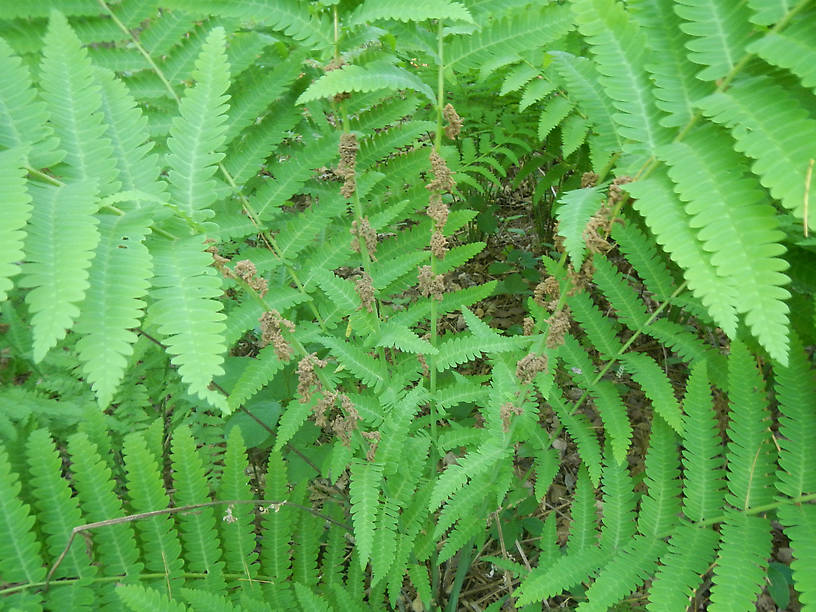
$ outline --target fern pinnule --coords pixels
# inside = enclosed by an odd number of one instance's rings
[[[697,522],[713,518],[718,514],[722,506],[725,473],[723,467],[722,444],[719,434],[708,377],[706,363],[701,362],[692,366],[691,373],[686,385],[686,394],[683,401],[683,408],[685,413],[682,458],[684,470],[683,491],[683,513],[689,520]]]
[[[221,294],[221,281],[210,266],[212,255],[205,251],[201,236],[174,240],[158,239],[149,244],[154,260],[155,272],[152,295],[154,299],[148,312],[158,325],[174,364],[178,366],[182,381],[189,385],[191,392],[218,407],[227,408],[224,397],[209,387],[213,377],[223,374],[222,364],[225,347],[223,337],[225,316],[220,312],[222,305],[216,300]]]
[[[711,253],[705,250],[695,231],[689,226],[687,214],[683,205],[675,193],[673,184],[669,178],[665,168],[659,167],[646,178],[627,185],[627,190],[635,199],[633,206],[641,214],[656,240],[680,267],[684,269],[684,275],[690,289],[702,302],[716,323],[730,337],[736,333],[738,296],[736,287],[723,282],[713,262]]]
[[[626,258],[635,269],[639,277],[644,283],[647,289],[654,295],[657,300],[664,301],[668,300],[674,291],[676,284],[661,254],[658,253],[656,246],[635,224],[630,221],[619,224],[615,223],[612,227],[611,235]]]
[[[606,257],[593,258],[595,271],[592,278],[618,314],[618,319],[633,331],[643,330],[649,318],[644,307],[631,286],[622,276],[610,261]]]
[[[37,512],[38,524],[44,538],[49,557],[55,559],[61,554],[73,528],[83,523],[77,498],[73,497],[69,484],[61,475],[61,459],[50,435],[45,429],[38,429],[31,433],[26,444],[26,455],[29,471],[31,492]],[[97,568],[91,565],[88,556],[81,549],[72,547],[57,572],[57,576],[70,576],[91,577],[95,575]],[[91,605],[95,598],[94,593],[87,585],[78,586],[73,595],[86,605]]]
[[[670,134],[661,124],[662,114],[656,107],[648,74],[643,68],[646,59],[647,49],[643,34],[622,6],[610,0],[581,0],[571,6],[580,31],[590,45],[600,77],[599,81],[606,94],[618,112],[612,117],[617,125],[616,131],[624,138],[623,150],[634,155],[633,165],[642,163],[646,157],[652,156],[660,145],[670,141]]]
[[[763,506],[773,501],[773,487],[776,459],[776,452],[770,430],[770,416],[764,382],[747,347],[739,341],[732,341],[728,372],[728,389],[730,402],[728,435],[729,441],[727,453],[727,476],[729,493],[725,500],[738,509],[747,510],[755,506]]]
[[[5,40],[0,38],[0,87],[0,99],[3,103],[0,112],[0,145],[8,149],[13,149],[19,146],[30,146],[28,154],[31,166],[38,169],[57,165],[63,159],[65,154],[57,149],[59,141],[54,135],[50,124],[46,104],[37,98],[28,67],[24,64]]]
[[[444,0],[440,2],[436,0],[421,0],[415,5],[410,7],[389,2],[376,2],[368,1],[359,6],[352,14],[349,22],[354,25],[358,25],[381,20],[414,21],[424,21],[429,19],[474,22],[468,10],[462,3],[449,0]]]
[[[63,338],[81,312],[77,304],[82,301],[89,285],[88,272],[99,239],[98,220],[92,215],[98,207],[96,181],[83,181],[56,187],[47,186],[37,187],[31,186],[29,190],[33,198],[34,208],[29,224],[25,250],[27,255],[20,286],[33,288],[25,297],[32,314],[31,321],[33,329],[33,359],[40,362],[52,347]]]
[[[95,80],[100,85],[101,103],[100,111],[105,119],[105,135],[110,142],[117,169],[122,191],[139,191],[162,198],[166,190],[166,184],[159,180],[160,169],[158,155],[152,152],[153,144],[148,140],[149,132],[147,119],[122,81],[114,76],[109,70],[97,69],[95,73]]]
[[[375,584],[386,578],[393,565],[397,542],[397,529],[399,518],[399,507],[392,500],[385,498],[380,508],[375,529],[371,561],[372,571],[372,583]]]
[[[356,548],[361,569],[365,567],[372,555],[376,520],[380,505],[380,490],[383,474],[383,468],[379,464],[357,460],[352,462],[350,468],[350,489],[351,511],[356,543]]]
[[[755,160],[751,168],[772,196],[799,218],[803,218],[805,211],[804,205],[809,161],[813,156],[811,141],[807,136],[816,132],[816,120],[789,92],[787,88],[770,78],[758,77],[737,82],[725,92],[716,93],[699,102],[704,114],[717,123],[729,128],[735,140],[734,148]],[[809,223],[816,221],[816,217],[810,217]]]
[[[245,503],[225,508],[224,519],[218,522],[226,572],[241,574],[250,580],[258,574],[259,568],[254,529],[254,517],[251,507]],[[237,500],[252,499],[252,494],[247,479],[247,450],[241,434],[241,428],[236,426],[231,429],[227,438],[226,452],[224,456],[224,469],[216,490],[216,500]]]
[[[779,256],[785,249],[778,241],[781,236],[773,207],[767,199],[757,180],[734,172],[735,168],[745,168],[744,161],[731,148],[719,129],[709,125],[694,130],[681,142],[674,143],[662,150],[670,166],[669,175],[675,182],[678,194],[686,203],[686,210],[694,226],[699,227],[698,239],[712,254],[712,262],[727,284],[739,288],[738,311],[747,313],[745,319],[752,332],[772,357],[784,364],[787,359],[788,308],[785,301],[790,294],[783,286],[790,281],[782,271],[788,266]]]
[[[25,236],[25,225],[32,213],[31,198],[26,191],[25,180],[26,151],[22,147],[0,152],[0,198],[4,203],[5,222],[0,231],[0,278],[0,303],[5,301],[13,284],[10,278],[20,273],[17,262],[23,259],[23,247]]]
[[[611,552],[594,546],[561,556],[555,562],[544,567],[537,567],[532,570],[513,594],[517,599],[517,605],[522,606],[547,599],[559,594],[563,591],[574,587],[584,581],[593,574],[605,563],[611,558]]]
[[[559,223],[559,233],[564,239],[564,247],[574,268],[578,271],[583,263],[586,250],[586,243],[583,237],[584,231],[591,217],[600,209],[603,198],[602,188],[598,187],[589,187],[582,189],[568,191],[559,198],[560,205],[556,213]]]
[[[775,29],[765,33],[762,37],[752,42],[747,48],[748,52],[755,53],[771,65],[787,69],[799,77],[803,86],[816,91],[816,66],[813,62],[816,57],[816,46],[813,42],[810,28],[814,15],[813,8],[805,9],[781,31]],[[773,11],[773,5],[769,5]]]
[[[168,612],[188,612],[189,608],[181,602],[170,598],[166,595],[159,591],[139,584],[119,584],[116,589],[117,594],[124,605],[133,612],[138,612],[144,610],[160,610]]]
[[[678,16],[685,20],[679,27],[692,38],[686,45],[689,51],[688,59],[695,63],[706,67],[695,76],[702,81],[715,81],[727,76],[742,58],[745,53],[745,47],[752,34],[752,26],[750,22],[750,12],[747,5],[735,7],[720,3],[710,3],[697,0],[680,0],[675,10]]]
[[[816,560],[816,537],[814,537],[813,526],[816,519],[816,505],[804,503],[784,505],[777,510],[780,523],[784,526],[785,535],[789,538],[794,558],[790,565],[793,571],[794,587],[800,594],[799,600],[803,607],[811,606],[816,604]]]
[[[619,393],[611,381],[600,381],[589,389],[589,394],[592,398],[603,423],[605,432],[610,445],[614,459],[620,464],[625,461],[632,439],[632,427],[627,414],[626,408]]]
[[[68,438],[68,450],[71,456],[71,469],[73,476],[73,484],[77,491],[85,523],[103,521],[124,516],[122,502],[116,494],[110,469],[106,465],[97,448],[85,433],[77,433]],[[123,574],[135,575],[139,573],[142,567],[138,560],[139,553],[132,525],[127,523],[105,526],[105,536],[95,539],[94,552],[103,574],[109,576]]]
[[[619,356],[619,360],[632,377],[641,387],[651,402],[655,413],[660,415],[678,434],[683,434],[682,414],[670,380],[654,359],[644,353],[629,352]]]
[[[204,503],[209,501],[209,479],[205,473],[204,466],[196,448],[196,442],[187,426],[179,426],[173,433],[171,444],[171,457],[173,473],[174,495],[173,503],[176,507]],[[216,530],[214,510],[208,507],[193,513],[182,513],[176,518],[182,542],[185,565],[190,571],[197,572],[217,573],[222,551]],[[215,586],[210,582],[210,587]]]
[[[170,153],[167,158],[170,193],[173,203],[194,221],[202,221],[212,217],[212,212],[207,210],[216,199],[214,175],[223,156],[220,151],[225,141],[229,79],[229,66],[227,62],[225,48],[225,33],[223,28],[214,28],[208,36],[196,61],[195,68],[192,75],[196,82],[195,86],[187,89],[179,104],[179,116],[173,121],[167,143]]]
[[[647,495],[641,499],[638,520],[638,531],[645,536],[658,540],[662,539],[677,523],[680,509],[680,483],[679,479],[680,457],[677,448],[677,438],[673,430],[659,417],[655,417],[652,422],[651,432],[645,464]]]
[[[631,539],[635,532],[635,506],[634,485],[626,463],[622,463],[610,455],[608,445],[604,453],[604,466],[602,478],[603,501],[602,522],[600,541],[601,548],[611,553],[618,551]]]
[[[583,465],[587,467],[593,485],[599,485],[601,474],[601,451],[600,444],[592,426],[584,415],[580,413],[573,413],[572,407],[566,405],[559,393],[549,393],[548,401],[559,420],[575,443],[578,449]]]
[[[593,302],[588,293],[580,292],[567,298],[567,303],[573,317],[581,326],[593,348],[598,351],[601,357],[605,359],[611,359],[618,355],[623,347],[617,336],[620,327],[613,318],[605,316]]]
[[[386,89],[392,91],[403,89],[411,89],[424,95],[434,104],[436,100],[433,90],[418,77],[405,69],[388,63],[384,61],[375,61],[364,66],[351,64],[326,73],[306,89],[296,100],[296,104],[303,104],[323,98],[327,98],[348,92],[370,92]]]
[[[99,215],[100,241],[89,271],[90,286],[83,301],[81,312],[74,329],[81,335],[76,347],[87,380],[91,384],[102,408],[108,406],[122,380],[137,337],[132,329],[138,327],[145,307],[144,297],[148,292],[152,270],[152,261],[144,241],[150,218],[144,211],[137,210],[121,216]],[[121,279],[129,279],[126,284]]]
[[[233,411],[238,409],[254,396],[266,385],[272,381],[285,364],[276,353],[275,345],[269,345],[260,350],[256,357],[242,359],[245,364],[239,376],[227,397],[227,405]]]
[[[269,509],[263,514],[261,522],[261,541],[265,542],[261,549],[260,558],[262,573],[267,576],[273,576],[278,583],[284,583],[292,573],[290,545],[295,526],[295,508],[285,504],[281,506]],[[279,452],[274,449],[269,456],[264,495],[266,499],[280,501],[289,500],[292,496],[288,484],[289,478],[288,465]]]
[[[48,107],[51,123],[63,149],[66,153],[63,163],[53,170],[66,181],[95,180],[102,196],[115,192],[120,187],[110,141],[106,136],[101,109],[102,102],[100,88],[96,81],[94,69],[81,43],[62,13],[54,11],[51,16],[45,38],[41,68],[42,95]]]
[[[661,557],[661,565],[658,569],[650,589],[648,609],[654,611],[685,608],[696,589],[700,586],[703,577],[714,558],[719,534],[711,527],[700,527],[682,523],[674,532],[669,541],[669,551]]]
[[[768,561],[771,552],[772,538],[770,522],[767,518],[731,510],[727,514],[725,520],[720,527],[721,542],[715,567],[710,597],[710,608],[714,611],[734,609],[752,609],[764,585]]]
[[[321,543],[326,522],[322,517],[309,513],[303,513],[298,522],[294,536],[293,555],[293,578],[295,585],[302,585],[309,588],[313,591],[318,582],[318,558],[321,548]],[[316,510],[323,511],[319,506]]]
[[[42,561],[40,544],[32,530],[35,520],[28,505],[23,503],[19,497],[21,483],[17,474],[13,471],[5,445],[0,447],[0,572],[5,582],[11,583],[18,582],[40,583],[45,577],[46,571]]]
[[[164,489],[160,470],[156,459],[149,450],[143,436],[133,433],[125,437],[123,447],[124,462],[127,478],[126,483],[130,510],[135,513],[152,511],[169,507],[170,500]],[[136,522],[136,528],[145,568],[149,571],[176,577],[180,574],[183,567],[182,550],[172,517],[165,515],[159,515]]]

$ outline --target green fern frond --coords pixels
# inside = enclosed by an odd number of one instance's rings
[[[61,553],[73,528],[83,523],[77,498],[73,497],[69,484],[61,475],[61,460],[50,434],[43,428],[30,433],[26,446],[26,455],[30,477],[30,487],[37,513],[39,530],[45,535],[45,544],[50,557],[55,560]],[[88,577],[95,575],[97,569],[91,565],[88,557],[81,549],[72,547],[56,575]],[[82,597],[86,604],[92,603],[94,596],[92,591],[86,587],[81,587]]]
[[[88,271],[99,239],[98,220],[92,215],[97,211],[96,188],[95,182],[76,182],[56,188],[30,185],[29,189],[34,201],[34,210],[29,224],[26,245],[27,262],[23,266],[23,276],[19,285],[33,288],[25,297],[32,315],[31,322],[33,329],[33,356],[35,361],[41,361],[50,348],[63,338],[80,313],[77,305],[84,298],[88,285]]]
[[[371,357],[362,349],[335,337],[323,337],[318,341],[331,350],[332,354],[344,368],[348,369],[353,374],[362,382],[370,387],[378,388],[385,385],[388,375],[383,363]]]
[[[683,431],[682,416],[679,405],[674,395],[673,388],[671,382],[665,373],[651,357],[641,353],[630,352],[619,356],[620,360],[632,377],[642,388],[645,394],[651,401],[654,411],[662,417],[677,433],[682,435]]]
[[[658,560],[666,550],[667,544],[661,539],[648,536],[636,536],[600,570],[598,576],[586,592],[587,601],[580,604],[575,610],[592,610],[605,611],[610,609],[627,595],[643,584],[651,575],[658,564]]]
[[[324,98],[329,98],[345,92],[371,92],[385,89],[395,91],[402,89],[410,89],[421,93],[427,97],[431,103],[435,103],[435,97],[432,89],[418,77],[405,69],[382,61],[370,63],[364,66],[356,65],[347,65],[340,69],[331,71],[323,75],[298,97],[295,104],[303,104]]]
[[[571,414],[569,408],[564,404],[562,399],[554,394],[550,394],[548,400],[559,420],[564,426],[567,432],[576,443],[583,465],[587,467],[592,482],[595,487],[599,484],[601,475],[601,452],[600,445],[591,425],[585,416],[579,413]]]
[[[595,269],[593,279],[617,312],[619,320],[632,330],[636,331],[645,328],[649,317],[643,305],[638,298],[633,288],[627,283],[609,260],[603,257],[595,257],[593,261]]]
[[[705,250],[696,233],[690,225],[690,218],[673,190],[673,186],[664,168],[658,168],[648,178],[627,185],[627,191],[635,198],[634,207],[644,218],[656,240],[680,267],[684,269],[684,275],[692,292],[700,299],[716,323],[730,338],[736,333],[738,293],[736,287],[723,282],[712,260],[711,253]]]
[[[811,27],[814,16],[814,10],[804,10],[796,20],[783,30],[779,31],[775,29],[766,33],[760,38],[749,45],[747,50],[758,55],[763,59],[773,65],[788,69],[800,78],[803,86],[816,91],[816,46],[813,41]]]
[[[773,358],[784,364],[787,360],[788,306],[783,302],[791,294],[781,287],[790,280],[782,272],[788,265],[778,257],[785,249],[778,241],[783,235],[778,229],[773,207],[767,202],[756,181],[741,177],[733,169],[744,167],[742,160],[720,136],[719,131],[708,126],[694,131],[681,142],[665,148],[666,159],[670,164],[669,174],[676,183],[679,196],[687,202],[686,206],[692,225],[700,227],[699,238],[712,253],[712,262],[727,283],[739,288],[738,310],[746,313],[746,323]]]
[[[702,521],[716,516],[722,506],[724,478],[722,447],[708,379],[706,362],[702,361],[692,366],[691,373],[687,382],[683,407],[685,414],[682,458],[684,470],[684,487],[683,513],[689,519],[696,522]]]
[[[538,135],[541,140],[545,140],[549,133],[567,117],[574,107],[574,103],[564,96],[556,96],[549,101],[539,116],[538,129]]]
[[[170,599],[157,590],[136,584],[130,585],[120,585],[116,587],[116,591],[122,603],[126,606],[133,612],[137,612],[145,610],[154,610],[157,612],[188,612],[191,610],[181,602]]]
[[[609,381],[598,381],[589,391],[604,425],[604,429],[612,449],[613,455],[616,461],[621,464],[625,461],[632,438],[632,428],[626,413],[626,407],[613,383]]]
[[[650,589],[648,610],[656,612],[666,610],[685,609],[691,597],[701,583],[704,575],[714,558],[719,534],[713,529],[683,524],[676,530],[669,541],[669,552],[661,557],[661,562]]]
[[[440,507],[450,497],[464,486],[469,478],[473,478],[494,468],[507,455],[508,451],[500,441],[488,440],[476,450],[470,452],[460,461],[456,464],[451,465],[437,478],[430,500],[429,509],[433,511]]]
[[[677,439],[672,430],[661,418],[657,417],[652,420],[650,440],[645,463],[647,495],[641,499],[640,510],[638,518],[638,531],[645,536],[656,539],[662,539],[676,523],[680,508],[679,455],[677,449]]]
[[[568,297],[567,301],[573,316],[580,324],[594,349],[598,351],[604,359],[609,359],[617,355],[623,346],[617,339],[619,328],[614,319],[603,315],[587,293],[578,293]]]
[[[688,61],[686,44],[689,39],[681,29],[682,21],[675,11],[673,4],[639,1],[631,4],[631,14],[638,22],[646,35],[651,53],[645,65],[655,82],[654,93],[657,107],[668,115],[661,122],[667,127],[684,127],[696,113],[695,102],[711,92],[707,84],[696,77],[697,67]]]
[[[590,547],[558,558],[555,562],[545,567],[537,567],[523,580],[520,586],[513,594],[517,599],[517,605],[522,606],[545,600],[573,587],[585,580],[607,561],[611,557],[608,552],[596,547]]]
[[[247,504],[238,504],[227,509],[232,520],[221,520],[219,524],[226,571],[237,574],[242,574],[248,579],[254,578],[259,571],[254,528],[254,514]],[[222,476],[217,488],[216,499],[223,500],[234,500],[251,499],[252,495],[247,480],[247,467],[246,448],[242,439],[240,427],[233,427],[228,436]]]
[[[586,251],[586,242],[583,237],[583,233],[591,217],[600,209],[603,198],[601,187],[590,187],[566,192],[559,199],[560,205],[556,212],[558,220],[558,232],[564,239],[564,247],[575,269],[579,269],[583,262]]]
[[[728,486],[730,494],[726,496],[726,501],[737,508],[745,510],[770,503],[773,497],[773,478],[776,459],[776,452],[769,428],[770,418],[764,383],[751,354],[742,342],[732,341],[728,370],[728,388],[730,404],[728,435],[729,439],[727,458],[728,466]]]
[[[196,451],[196,443],[188,427],[182,426],[174,430],[171,445],[171,457],[173,473],[174,495],[174,505],[181,506],[209,502],[209,482],[200,456]],[[185,566],[194,572],[205,572],[212,573],[221,556],[220,544],[215,527],[214,508],[202,508],[194,513],[183,513],[177,519],[184,550]]]
[[[463,4],[449,0],[421,0],[408,6],[391,2],[384,2],[376,0],[369,0],[358,7],[351,16],[349,21],[351,25],[358,25],[381,20],[394,20],[406,22],[411,21],[424,21],[430,19],[436,19],[458,21],[473,23],[473,19],[468,10]]]
[[[603,500],[602,523],[600,542],[601,549],[610,553],[620,551],[635,533],[635,505],[634,486],[627,464],[614,457],[610,457],[608,452],[605,452],[602,479]]]
[[[260,540],[264,543],[261,549],[260,558],[263,575],[274,577],[277,582],[282,583],[292,574],[290,544],[295,525],[296,511],[292,506],[284,505],[266,512],[262,517]],[[269,456],[264,493],[266,499],[277,501],[289,500],[292,495],[289,488],[288,464],[277,450],[273,450]]]
[[[117,191],[119,184],[110,141],[106,138],[101,109],[102,100],[99,86],[96,82],[94,69],[84,48],[62,13],[55,11],[51,14],[48,29],[44,38],[43,58],[40,70],[40,77],[43,89],[42,96],[48,107],[51,123],[66,154],[64,162],[53,171],[66,180],[95,180],[101,194],[106,195]]]
[[[270,382],[285,365],[275,352],[275,347],[271,345],[263,348],[256,357],[246,359],[246,364],[231,390],[227,399],[227,404],[232,412],[244,404]]]
[[[816,519],[816,505],[804,504],[786,505],[779,508],[777,512],[784,529],[785,534],[790,540],[794,558],[791,565],[793,571],[794,587],[800,594],[799,601],[804,608],[816,604],[816,579],[816,539],[814,535],[813,526]]]
[[[381,441],[377,448],[376,459],[379,464],[383,465],[385,474],[389,477],[396,472],[400,465],[400,459],[407,443],[409,429],[422,402],[428,399],[424,389],[420,391],[413,390],[387,414],[381,429]]]
[[[475,359],[484,353],[490,354],[513,351],[524,347],[529,343],[529,339],[525,337],[506,337],[498,335],[494,337],[487,337],[460,334],[444,340],[438,345],[439,354],[434,357],[437,370],[441,372],[458,365]]]
[[[626,258],[633,266],[649,291],[653,293],[657,299],[663,301],[668,300],[674,290],[675,282],[663,259],[658,253],[654,243],[648,238],[633,223],[613,224],[611,235]]]
[[[808,136],[816,132],[816,122],[788,91],[767,77],[740,81],[726,91],[715,94],[699,102],[704,114],[716,122],[730,128],[735,141],[735,149],[756,160],[751,168],[772,195],[799,218],[804,218],[804,206],[809,160],[813,158],[812,141]],[[816,211],[810,211],[809,225],[816,225]]]
[[[23,246],[25,238],[25,225],[32,212],[31,198],[26,191],[25,170],[26,155],[23,147],[0,152],[0,201],[4,201],[4,212],[5,220],[0,232],[0,302],[4,302],[13,284],[10,278],[20,273],[20,268],[17,262],[23,259]]]
[[[593,136],[589,139],[594,169],[599,170],[605,166],[612,155],[622,149],[622,142],[615,128],[614,117],[616,110],[611,101],[606,95],[599,82],[599,76],[591,60],[561,51],[552,51],[553,65],[561,79],[566,85],[571,97],[577,100],[581,109],[585,111],[592,124]]]
[[[780,448],[776,487],[783,494],[794,497],[816,491],[816,473],[811,467],[816,464],[816,447],[810,442],[816,435],[816,384],[805,353],[798,338],[792,333],[790,358],[788,367],[775,367],[775,384],[780,413],[778,444]]]
[[[752,28],[749,20],[750,12],[746,5],[735,6],[723,0],[712,2],[697,0],[680,0],[674,11],[686,22],[680,24],[680,29],[693,38],[685,44],[689,51],[688,60],[706,67],[697,74],[697,78],[704,81],[715,81],[728,75],[742,58],[745,52],[745,47],[752,33]]]
[[[293,579],[296,586],[300,584],[312,589],[316,586],[318,579],[318,556],[320,552],[325,520],[318,516],[309,513],[303,515],[298,522],[294,538],[293,561]]]
[[[374,541],[375,522],[377,517],[379,505],[379,493],[383,475],[383,469],[381,465],[369,462],[353,461],[350,467],[350,495],[352,519],[356,544],[356,548],[361,569],[364,569],[372,553]]]
[[[313,402],[302,402],[298,400],[293,400],[288,403],[286,408],[281,417],[276,433],[275,450],[278,451],[288,443],[297,432],[312,412],[312,406]]]
[[[32,529],[36,518],[30,513],[30,508],[21,502],[19,495],[22,486],[19,477],[12,470],[6,446],[2,445],[0,449],[0,571],[5,582],[26,582],[33,583],[43,581],[46,572],[40,553],[40,545]]]
[[[449,385],[439,387],[434,395],[434,399],[439,407],[446,409],[462,403],[474,403],[478,405],[482,404],[486,399],[488,390],[470,377],[457,377],[455,381]],[[441,443],[441,437],[445,434],[440,434],[440,445]]]
[[[137,335],[131,329],[138,327],[145,305],[142,298],[148,291],[152,274],[152,261],[144,240],[150,218],[138,211],[123,216],[99,215],[101,239],[89,271],[90,285],[74,330],[82,335],[76,346],[86,379],[92,384],[100,406],[107,407],[123,378]],[[125,284],[121,279],[129,279]]]
[[[206,40],[196,61],[192,77],[196,80],[195,86],[186,90],[179,105],[179,116],[173,120],[167,144],[170,153],[167,158],[170,193],[173,203],[194,221],[204,221],[212,216],[212,212],[206,210],[214,201],[216,197],[214,190],[215,182],[212,178],[223,155],[219,150],[225,142],[227,101],[229,97],[226,93],[229,86],[229,70],[225,48],[226,43],[224,29],[219,27],[212,30]]]
[[[20,146],[30,146],[29,158],[31,165],[37,169],[56,165],[64,158],[64,153],[57,151],[58,142],[48,121],[49,117],[45,103],[37,99],[28,68],[15,54],[6,41],[0,38],[0,94],[0,146],[10,149]]]
[[[208,590],[198,589],[182,588],[180,590],[181,598],[187,602],[193,610],[201,612],[245,612],[248,608],[242,605],[238,605],[230,601],[228,597]],[[251,608],[254,609],[263,609],[261,608]]]
[[[564,157],[569,157],[584,144],[590,128],[590,124],[587,119],[577,114],[573,113],[564,120],[561,125],[562,150]]]
[[[597,547],[599,534],[598,525],[598,515],[595,496],[595,490],[588,471],[585,465],[580,465],[576,476],[575,491],[570,507],[570,526],[566,549],[567,553],[576,553],[580,551]]]
[[[155,300],[148,312],[156,322],[184,382],[189,385],[191,392],[218,407],[226,408],[226,401],[221,395],[209,388],[213,378],[222,374],[223,353],[226,349],[223,338],[225,316],[221,312],[221,303],[216,300],[221,294],[221,280],[209,266],[212,260],[210,254],[203,250],[204,244],[199,236],[173,241],[157,240],[150,243],[150,249],[154,259],[155,271],[153,296]]]
[[[444,51],[444,60],[447,68],[460,72],[479,67],[494,56],[517,56],[528,50],[531,40],[535,40],[537,45],[546,45],[565,36],[573,27],[567,7],[554,5],[550,5],[545,7],[521,12],[483,25],[481,30],[467,37],[456,37]]]
[[[596,67],[601,76],[599,82],[618,111],[613,117],[620,135],[631,142],[624,146],[624,150],[640,155],[637,160],[642,162],[643,154],[650,157],[662,143],[669,142],[669,135],[660,123],[662,117],[655,105],[648,76],[643,67],[646,57],[647,50],[643,36],[622,6],[612,0],[579,0],[572,4],[573,13],[581,34],[587,39],[595,56]]]
[[[728,513],[720,528],[721,538],[720,547],[715,568],[710,596],[711,603],[709,607],[712,611],[752,608],[763,587],[772,541],[769,519],[762,517],[749,515],[745,513],[732,511]]]
[[[153,145],[147,141],[147,120],[124,84],[109,71],[98,69],[95,74],[96,80],[100,84],[101,102],[101,112],[105,119],[105,135],[110,141],[117,168],[122,191],[139,191],[162,198],[167,186],[159,180],[160,167],[157,154],[149,152]]]
[[[125,469],[127,476],[127,489],[130,502],[130,509],[134,512],[147,512],[170,507],[169,499],[164,489],[160,470],[155,457],[151,454],[143,437],[138,434],[130,434],[124,438],[123,450]],[[142,552],[142,558],[148,571],[174,576],[180,573],[183,563],[181,556],[182,550],[172,518],[166,515],[147,518],[136,522],[136,527]]]
[[[73,474],[73,480],[83,512],[85,522],[103,521],[124,516],[121,500],[117,497],[111,472],[100,455],[97,448],[84,433],[76,433],[68,439],[68,449],[71,456],[71,467]],[[125,523],[106,527],[104,538],[99,538],[94,541],[94,553],[104,575],[139,574],[142,565],[138,561],[138,550],[132,525]]]

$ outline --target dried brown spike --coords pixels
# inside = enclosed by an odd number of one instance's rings
[[[295,329],[294,323],[282,317],[279,312],[275,310],[271,310],[263,313],[259,320],[261,325],[261,329],[262,335],[261,342],[264,346],[272,344],[276,354],[282,361],[288,361],[291,357],[292,353],[292,349],[283,336],[281,328],[285,327],[291,334]]]
[[[507,402],[500,407],[500,415],[503,425],[503,430],[505,433],[509,432],[511,417],[514,415],[519,416],[523,414],[523,410],[509,402]]]
[[[517,362],[516,376],[522,384],[527,384],[532,382],[538,373],[546,371],[548,363],[547,355],[531,354],[527,355]]]
[[[372,431],[370,432],[361,432],[362,437],[370,441],[370,445],[366,455],[366,459],[370,462],[374,460],[381,437],[380,431]]]
[[[548,319],[549,327],[546,340],[546,346],[553,350],[563,344],[564,337],[571,325],[571,314],[568,307],[564,307],[562,310],[554,314]]]
[[[449,207],[443,202],[441,194],[434,192],[430,196],[427,211],[428,216],[433,220],[435,228],[439,230],[443,229],[447,221],[449,214]]]
[[[585,172],[582,176],[580,186],[582,188],[594,187],[597,183],[599,178],[598,174],[591,172]]]
[[[430,243],[431,252],[436,258],[440,259],[444,258],[445,254],[448,250],[447,245],[447,240],[441,232],[437,230],[432,235]]]
[[[445,134],[448,139],[456,139],[460,133],[463,123],[461,118],[452,105],[449,103],[443,108],[443,115],[448,124],[445,128]]]
[[[362,306],[369,312],[374,312],[374,298],[375,292],[372,279],[367,273],[364,273],[355,280],[355,289],[361,299]]]
[[[434,275],[431,270],[431,266],[423,266],[419,268],[418,274],[419,288],[422,295],[426,297],[432,297],[440,301],[444,292],[444,277],[440,274]]]
[[[447,192],[452,191],[455,185],[451,172],[443,158],[433,149],[430,154],[431,170],[435,178],[425,187],[429,190],[439,192]]]
[[[316,353],[312,353],[300,359],[297,369],[298,383],[297,388],[297,392],[300,396],[300,403],[307,403],[311,397],[312,393],[311,388],[315,387],[317,393],[323,388],[315,371],[315,367],[326,367],[327,361],[318,359]]]

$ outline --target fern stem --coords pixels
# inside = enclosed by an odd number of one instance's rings
[[[792,498],[781,499],[775,502],[739,510],[741,512],[747,515],[754,515],[769,512],[788,505],[795,504],[803,504],[816,501],[816,493],[811,493]],[[713,518],[698,522],[692,524],[701,528],[705,527],[726,521],[730,515],[724,514]]]

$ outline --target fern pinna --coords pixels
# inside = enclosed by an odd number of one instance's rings
[[[0,192],[5,203],[0,254],[3,378],[15,383],[0,390],[0,512],[4,531],[0,591],[18,608],[109,607],[296,609],[458,605],[469,563],[502,569],[504,580],[491,606],[575,602],[604,610],[635,592],[655,609],[680,609],[710,585],[711,606],[750,609],[770,574],[771,531],[790,540],[792,583],[803,606],[814,602],[812,448],[812,328],[808,186],[813,132],[812,5],[752,1],[731,11],[726,1],[616,2],[612,0],[420,2],[267,0],[255,2],[46,0],[0,7]],[[494,328],[477,304],[499,291],[497,282],[462,283],[456,271],[488,246],[465,238],[491,232],[493,202],[510,180],[527,185],[547,227],[559,221],[535,292],[525,290],[529,318],[508,334]],[[570,534],[558,533],[555,497],[572,494]],[[73,544],[57,563],[72,530],[90,522],[88,547]],[[788,299],[811,310],[789,313]],[[246,446],[254,447],[250,482]],[[511,103],[493,105],[496,91]]]

